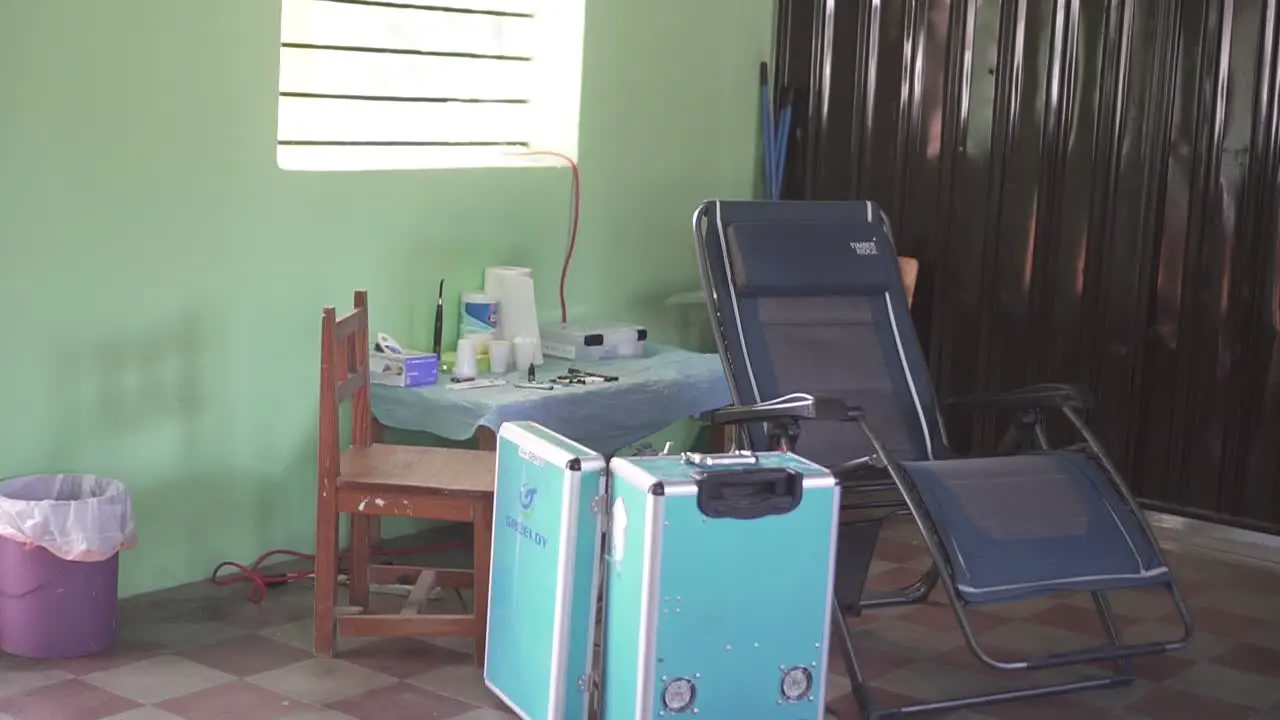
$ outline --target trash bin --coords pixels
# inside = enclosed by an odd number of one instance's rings
[[[116,638],[119,551],[134,545],[134,529],[130,497],[123,483],[112,478],[81,474],[53,474],[18,477],[0,481],[0,652],[28,658],[53,659],[84,656],[104,651]]]

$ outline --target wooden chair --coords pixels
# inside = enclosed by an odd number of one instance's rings
[[[369,334],[367,293],[356,291],[353,311],[338,318],[333,307],[324,308],[321,331],[317,514],[313,643],[316,656],[333,657],[337,637],[461,636],[474,638],[476,665],[483,664],[489,580],[495,464],[494,452],[375,444],[369,390]],[[473,523],[474,570],[439,570],[405,566],[371,564],[370,519],[381,515]],[[421,614],[430,592],[435,586],[472,589],[473,600],[470,614]],[[371,583],[414,585],[403,609],[397,614],[371,614],[369,602]],[[337,607],[339,517],[343,513],[350,515],[349,606]],[[346,450],[340,448],[339,407],[349,399],[351,414],[351,444]]]
[[[919,271],[919,262],[916,258],[907,256],[899,256],[898,260],[900,275],[903,283],[909,309],[912,305]]]

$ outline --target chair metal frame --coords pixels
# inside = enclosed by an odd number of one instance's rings
[[[1124,644],[1105,590],[1090,592],[1107,641],[1085,649],[1006,661],[994,658],[981,647],[967,616],[968,603],[956,587],[950,554],[935,523],[910,476],[887,451],[862,410],[837,399],[800,395],[783,402],[776,400],[728,406],[702,415],[705,423],[737,427],[736,439],[745,440],[744,424],[765,423],[769,443],[776,449],[788,451],[796,445],[802,420],[835,420],[857,423],[874,450],[874,455],[847,462],[832,472],[867,469],[877,476],[868,482],[841,482],[842,493],[892,492],[893,498],[873,503],[849,502],[850,509],[884,511],[874,519],[841,524],[879,523],[888,516],[910,513],[918,526],[933,564],[916,582],[888,595],[863,597],[849,605],[833,593],[833,610],[839,621],[833,627],[861,714],[869,720],[939,711],[949,711],[1007,701],[1052,696],[1084,690],[1122,686],[1135,680],[1130,661],[1135,657],[1176,651],[1186,647],[1195,631],[1191,615],[1171,575],[1164,584],[1184,628],[1179,638],[1162,642]],[[1118,661],[1117,671],[1107,676],[947,698],[893,707],[879,707],[862,673],[846,618],[848,612],[924,602],[938,583],[942,585],[968,648],[984,666],[1003,671],[1039,670],[1104,661]],[[1061,412],[1083,441],[1073,449],[1087,451],[1138,521],[1162,566],[1169,567],[1151,526],[1118,470],[1080,415],[1090,405],[1084,391],[1068,385],[1046,384],[998,394],[955,399],[945,404],[1017,411],[995,455],[1007,455],[1030,442],[1038,451],[1052,451],[1045,425],[1046,412]],[[728,373],[734,372],[720,313],[721,304],[701,249],[698,255],[718,346]],[[701,239],[700,225],[706,218],[708,207],[705,203],[694,215],[694,234]],[[1008,604],[1013,600],[983,604]]]
[[[939,582],[938,568],[930,566],[919,578],[907,585],[890,591],[873,592],[843,606],[845,612],[859,613],[863,610],[918,604],[926,601]],[[697,254],[700,278],[704,291],[710,293],[709,313],[718,352],[725,366],[726,373],[732,375],[735,370],[726,347],[723,323],[718,310],[720,302],[707,260],[700,248]],[[842,521],[840,526],[877,525],[887,517],[906,513],[907,509],[901,498],[891,498],[861,503],[854,507],[846,505],[847,509],[884,511],[883,515],[868,520]],[[896,487],[891,478],[884,477],[872,482],[841,482],[842,493],[897,494]],[[696,238],[701,238],[703,224],[707,222],[714,201],[708,201],[697,208],[692,219],[693,232]],[[741,424],[723,423],[738,428],[739,432],[734,432],[731,450],[751,446],[745,433],[741,431]],[[919,264],[909,263],[904,267],[900,258],[900,271],[909,272],[913,285]],[[742,405],[741,400],[730,384],[735,405]],[[866,568],[862,568],[863,576],[855,579],[855,584],[863,584]],[[754,403],[764,402],[765,398],[755,397]],[[709,421],[715,427],[723,424]],[[723,232],[723,228],[717,228],[717,232]]]

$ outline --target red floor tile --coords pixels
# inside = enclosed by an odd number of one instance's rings
[[[137,703],[77,679],[71,679],[24,693],[0,699],[0,715],[7,715],[17,720],[99,720],[140,707]]]
[[[1157,682],[1162,682],[1181,674],[1195,665],[1195,661],[1177,653],[1166,653],[1164,654],[1134,658],[1132,662],[1135,676],[1142,679]]]
[[[906,564],[918,560],[927,553],[921,542],[915,543],[889,538],[882,536],[877,542],[875,549],[875,558],[880,561],[897,564]]]
[[[243,678],[281,668],[311,658],[312,654],[299,648],[272,640],[257,634],[247,634],[209,645],[197,647],[180,653],[183,657],[234,676]]]
[[[472,663],[471,655],[412,638],[396,638],[373,642],[343,653],[341,659],[368,669],[401,679],[412,677],[448,665]]]
[[[1220,609],[1204,607],[1195,607],[1193,611],[1193,617],[1197,630],[1207,632],[1221,637],[1247,641],[1263,622],[1259,620]],[[1280,620],[1280,608],[1276,613]]]
[[[1254,711],[1247,707],[1233,704],[1164,686],[1157,685],[1137,701],[1124,708],[1127,712],[1158,720],[1247,720],[1254,716]]]
[[[1030,616],[1028,620],[1061,629],[1088,635],[1097,635],[1104,638],[1105,629],[1097,611],[1092,605],[1084,606],[1060,601],[1041,611]],[[1118,618],[1117,625],[1122,622]]]
[[[157,644],[123,638],[105,652],[97,655],[54,661],[52,664],[59,669],[76,676],[83,676],[98,672],[110,670],[140,661],[149,659],[168,652],[166,648]]]
[[[417,720],[443,720],[456,717],[477,708],[472,705],[405,683],[397,684],[369,691],[358,696],[331,703],[329,707],[360,720],[387,720],[391,718],[413,718]]]
[[[868,586],[880,590],[892,590],[909,586],[916,582],[921,577],[922,571],[901,565],[893,565],[876,573],[868,578]]]
[[[890,673],[913,664],[912,658],[877,648],[859,648],[855,646],[859,669],[866,681],[872,682]],[[848,677],[842,650],[833,644],[829,651],[829,667],[831,672],[842,677]]]
[[[961,632],[955,612],[945,601],[938,599],[906,609],[898,616],[898,620],[916,625],[959,634]],[[978,634],[994,629],[1009,621],[980,611],[968,610],[965,616],[970,628]]]
[[[155,706],[184,720],[280,720],[297,715],[319,712],[318,708],[290,699],[268,690],[244,681],[236,681],[168,700]]]
[[[1280,679],[1280,649],[1256,645],[1248,643],[1240,643],[1223,653],[1212,658],[1210,662],[1237,670]]]
[[[950,666],[959,668],[969,672],[993,678],[1006,680],[1014,676],[1013,672],[990,667],[981,661],[965,643],[945,652],[938,656],[938,660]],[[1009,661],[1019,659],[1020,653],[1015,650],[988,643],[982,645],[983,651],[996,661]]]

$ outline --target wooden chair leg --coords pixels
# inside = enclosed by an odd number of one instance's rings
[[[314,603],[313,652],[317,657],[330,658],[334,656],[336,640],[336,615],[338,544],[338,515],[335,497],[322,495],[317,502],[316,548],[314,568]]]
[[[369,569],[371,562],[371,516],[353,512],[350,516],[350,561],[349,584],[349,605],[363,608],[367,611],[369,607]]]
[[[368,534],[370,538],[370,548],[371,552],[380,552],[382,549],[382,525],[380,516],[372,516],[369,521],[368,528]],[[378,421],[376,417],[371,418],[371,440],[374,444],[383,442],[384,434],[384,426]]]
[[[474,557],[473,562],[474,576],[473,597],[475,660],[477,666],[483,668],[485,657],[491,562],[493,502],[489,500],[476,502],[475,516],[473,526],[473,537]]]

